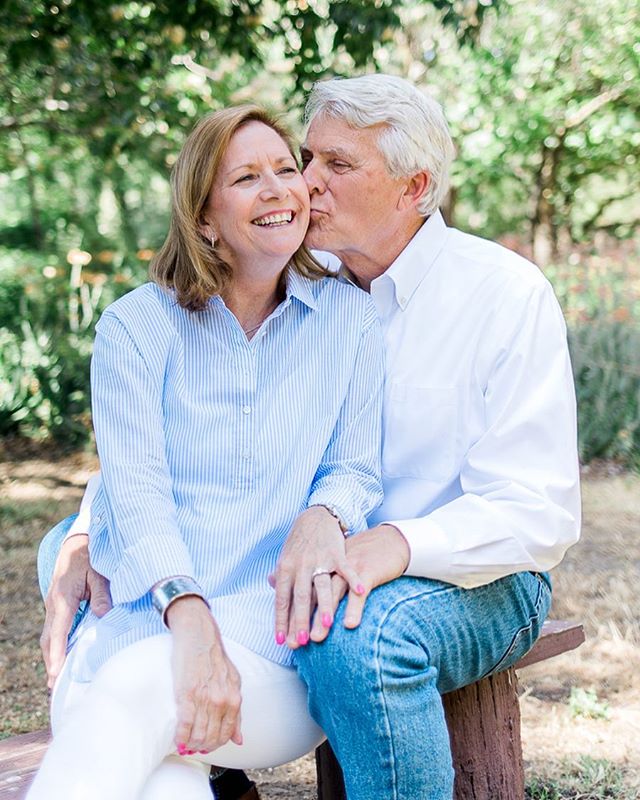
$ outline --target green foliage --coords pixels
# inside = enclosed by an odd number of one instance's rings
[[[581,460],[585,463],[595,458],[614,459],[627,466],[640,468],[640,263],[636,248],[620,247],[609,257],[573,254],[566,265],[549,267],[545,272],[554,286],[567,320],[578,407],[579,443]]]
[[[572,687],[569,699],[569,706],[573,717],[582,717],[594,719],[610,719],[610,708],[608,702],[599,700],[594,687],[586,689],[579,687]]]
[[[622,771],[619,767],[604,759],[594,759],[588,756],[582,756],[574,763],[566,766],[561,777],[554,780],[548,780],[535,778],[527,783],[525,790],[525,800],[604,800],[608,798],[615,800],[634,800],[637,796],[636,789],[626,785]]]
[[[569,339],[575,379],[578,408],[579,439],[581,460],[586,463],[594,458],[615,459],[628,466],[640,467],[640,328],[626,323],[605,321],[579,325],[571,330]]]
[[[34,438],[52,437],[71,445],[83,443],[90,434],[89,365],[93,336],[93,327],[99,311],[131,285],[121,281],[110,285],[104,275],[87,273],[83,279],[82,270],[88,254],[71,250],[68,257],[75,263],[53,266],[50,258],[30,252],[24,265],[20,251],[0,251],[0,434],[17,433]]]

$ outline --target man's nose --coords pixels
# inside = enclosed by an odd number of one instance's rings
[[[310,195],[323,192],[325,188],[325,184],[322,178],[321,171],[314,158],[304,166],[302,174],[307,186]]]

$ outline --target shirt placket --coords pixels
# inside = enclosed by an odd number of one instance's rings
[[[254,348],[247,346],[243,351],[241,370],[241,390],[238,394],[239,401],[237,410],[238,430],[238,456],[237,487],[247,489],[252,488],[255,476],[256,444],[255,408],[257,395],[257,362],[258,356]]]

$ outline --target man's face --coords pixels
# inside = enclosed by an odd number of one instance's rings
[[[305,243],[309,248],[333,252],[358,275],[369,259],[375,263],[384,241],[393,229],[395,212],[405,183],[390,176],[376,142],[380,128],[354,129],[342,121],[319,114],[312,122],[301,150],[304,176],[311,198],[311,211],[310,224]]]

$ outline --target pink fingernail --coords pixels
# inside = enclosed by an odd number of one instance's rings
[[[297,636],[297,640],[298,644],[302,645],[306,645],[308,643],[309,639],[309,633],[305,630],[300,630]]]
[[[198,753],[201,754],[206,754],[210,751],[204,750],[199,750]]]
[[[187,753],[186,744],[182,743],[180,743],[179,745],[178,743],[177,751],[179,755],[184,755]]]
[[[365,592],[365,588],[362,584],[358,584],[356,587],[356,593],[360,595],[364,594]]]
[[[276,634],[276,642],[279,646],[284,644],[286,640],[286,636],[284,632],[280,631],[279,630]]]
[[[195,754],[196,751],[194,750],[187,750],[186,753],[187,755],[191,755]]]
[[[322,624],[324,628],[330,628],[332,624],[333,620],[333,618],[331,614],[325,612],[322,616]]]

